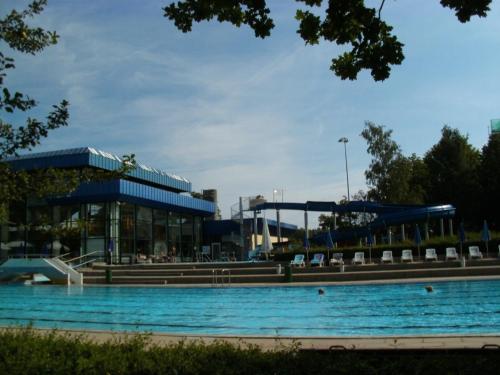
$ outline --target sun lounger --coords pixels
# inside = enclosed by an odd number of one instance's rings
[[[356,252],[352,261],[352,264],[365,264],[364,253],[365,252]]]
[[[383,251],[383,254],[381,259],[381,263],[386,263],[388,262],[393,263],[393,256],[392,251]]]
[[[404,249],[406,250],[402,250],[401,262],[413,262],[412,250],[408,249]]]
[[[483,258],[483,256],[478,246],[469,246],[469,259],[479,259]]]
[[[433,248],[429,248],[427,249],[426,250],[425,257],[425,261],[437,261],[438,259],[436,252],[437,251]]]
[[[458,259],[458,255],[455,247],[449,247],[447,248],[446,249],[446,260],[456,260]]]
[[[311,266],[315,266],[322,267],[324,266],[324,254],[320,253],[316,253],[310,263]]]
[[[291,262],[291,266],[301,267],[305,267],[304,254],[296,254],[294,259]]]
[[[343,262],[343,253],[334,253],[333,255],[332,253],[332,258],[330,260],[330,265],[342,264]]]

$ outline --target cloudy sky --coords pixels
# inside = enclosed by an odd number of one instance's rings
[[[447,124],[468,135],[472,144],[480,149],[487,140],[489,119],[500,117],[500,75],[498,70],[500,53],[500,6],[494,1],[489,17],[461,25],[452,12],[441,7],[438,0],[401,0],[386,2],[383,14],[405,46],[406,58],[402,66],[394,67],[389,81],[375,83],[366,71],[355,82],[342,81],[329,71],[330,60],[341,50],[333,45],[305,46],[296,33],[295,10],[302,5],[291,0],[269,1],[276,27],[267,40],[256,39],[250,29],[215,23],[196,24],[191,34],[181,34],[163,15],[162,7],[169,4],[170,0],[119,0],[97,1],[50,0],[46,11],[33,22],[58,33],[61,41],[35,57],[15,54],[17,69],[7,77],[7,87],[28,93],[39,101],[39,108],[31,116],[47,114],[51,105],[65,98],[71,103],[71,123],[69,127],[52,133],[38,151],[89,146],[120,155],[134,152],[138,161],[185,177],[192,181],[194,190],[217,188],[223,217],[229,217],[231,205],[241,196],[261,194],[272,200],[273,189],[284,189],[285,201],[340,200],[346,193],[344,150],[338,139],[347,136],[351,193],[366,188],[364,174],[370,160],[360,133],[366,120],[387,126],[406,154],[422,155],[439,139],[442,126]],[[0,15],[19,5],[24,1],[8,0],[0,3]],[[284,212],[283,219],[303,226],[301,213]],[[380,1],[366,1],[376,6]]]

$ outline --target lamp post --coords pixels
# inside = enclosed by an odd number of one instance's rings
[[[338,140],[339,143],[344,143],[345,160],[345,164],[347,181],[347,199],[349,203],[350,201],[350,196],[349,183],[348,166],[347,157],[346,144],[348,143],[348,139],[345,137],[343,137]]]
[[[277,229],[277,235],[278,243],[282,244],[281,243],[281,228],[280,215],[280,211],[277,207],[276,209],[276,213]],[[283,204],[284,198],[284,189],[274,189],[273,192],[273,203],[277,203],[276,196],[278,193],[281,194],[281,200]]]

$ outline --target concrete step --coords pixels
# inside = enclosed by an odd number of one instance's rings
[[[403,270],[390,270],[343,272],[325,272],[293,273],[293,282],[342,282],[398,279],[431,278],[459,277],[472,276],[500,276],[500,266],[485,266],[481,267],[477,267],[457,268],[458,267],[446,268],[439,268]],[[148,275],[118,276],[113,274],[112,280],[112,284],[155,284],[159,285],[184,284],[203,284],[210,285],[214,282],[212,275],[182,275],[158,276]],[[231,284],[260,283],[280,283],[285,281],[284,275],[272,274],[236,275],[231,274]],[[85,284],[102,284],[106,282],[105,276],[92,276],[84,277]],[[223,279],[227,285],[228,278],[226,274]]]
[[[126,265],[127,264],[119,265],[112,265],[113,269],[146,269],[150,270],[157,269],[163,270],[178,269],[212,269],[217,268],[232,269],[236,268],[240,269],[247,268],[275,268],[280,262],[218,262],[214,263],[194,262],[186,262],[184,263],[145,263]],[[108,266],[104,264],[98,264],[91,268],[96,269],[106,269]]]
[[[167,276],[191,276],[202,275],[211,276],[214,270],[210,269],[120,269],[122,268],[116,269],[113,266],[112,271],[113,276],[156,276],[160,277]],[[268,268],[244,268],[230,269],[231,275],[258,275],[277,274],[277,268],[266,267]],[[86,270],[82,272],[85,277],[92,276],[105,276],[105,269],[93,269],[91,270]],[[221,272],[222,269],[217,269],[217,272]]]

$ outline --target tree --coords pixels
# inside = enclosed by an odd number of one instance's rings
[[[484,218],[488,220],[493,227],[499,228],[500,224],[499,212],[500,202],[499,191],[500,193],[500,174],[498,173],[500,170],[500,134],[494,133],[490,135],[488,143],[483,147],[482,152],[480,170],[481,194],[481,211],[484,215]]]
[[[478,181],[480,161],[480,153],[468,142],[468,138],[460,133],[458,129],[453,129],[448,126],[444,126],[441,131],[442,135],[440,140],[426,154],[424,158],[425,163],[429,172],[428,177],[429,184],[427,188],[427,201],[430,203],[449,203],[457,206],[457,217],[477,223],[480,218],[478,201],[480,192],[480,186]]]
[[[136,165],[132,154],[123,156],[124,162],[121,169],[112,172],[98,171],[89,169],[79,170],[64,170],[48,169],[29,172],[11,170],[5,160],[13,156],[17,156],[20,151],[30,151],[39,144],[43,138],[47,137],[50,131],[68,125],[69,114],[68,109],[69,103],[64,99],[51,110],[44,121],[28,117],[25,124],[15,125],[4,119],[4,114],[11,114],[15,112],[26,112],[36,107],[37,103],[34,99],[17,91],[13,92],[5,86],[5,81],[8,71],[15,68],[14,59],[0,51],[0,112],[2,116],[0,120],[0,223],[7,221],[9,205],[14,202],[24,201],[29,196],[43,197],[49,195],[66,193],[77,188],[80,183],[92,180],[108,179],[120,176]],[[23,53],[35,55],[49,46],[57,43],[59,37],[55,31],[47,31],[39,27],[31,27],[27,24],[27,20],[39,15],[47,4],[47,0],[34,0],[22,11],[13,10],[0,20],[0,39],[13,50]]]
[[[364,212],[349,212],[347,213],[340,213],[337,217],[336,223],[337,229],[345,229],[355,227],[365,226],[368,223],[373,220],[374,216],[373,214]],[[334,230],[334,219],[333,214],[321,214],[318,218],[318,222],[319,226],[322,231],[330,230]],[[352,201],[366,201],[368,197],[366,193],[362,190],[360,190],[352,196]],[[348,203],[347,197],[344,196],[337,204],[344,205]]]
[[[362,69],[370,70],[375,81],[385,80],[389,77],[392,65],[400,65],[404,59],[403,45],[392,32],[393,28],[380,18],[386,0],[380,0],[378,8],[366,7],[364,0],[296,0],[307,6],[307,10],[297,9],[295,18],[300,22],[297,32],[306,44],[315,45],[322,39],[351,49],[332,59],[331,70],[342,79],[355,80]],[[220,22],[229,22],[235,26],[248,25],[254,32],[256,37],[265,38],[269,36],[275,25],[265,0],[182,0],[164,7],[164,16],[173,21],[176,27],[183,32],[191,32],[193,22],[209,21],[215,18]],[[442,6],[452,9],[461,23],[468,22],[472,16],[486,17],[491,0],[439,0]],[[323,18],[314,12],[315,7],[319,8],[325,4],[325,14]]]
[[[387,203],[414,204],[423,203],[425,194],[425,189],[424,185],[426,173],[426,168],[421,159],[414,154],[410,157],[406,157],[402,154],[400,146],[391,138],[392,134],[392,130],[385,130],[385,126],[379,126],[371,122],[366,122],[361,135],[367,142],[367,152],[373,156],[369,167],[365,172],[368,188],[367,199]]]

